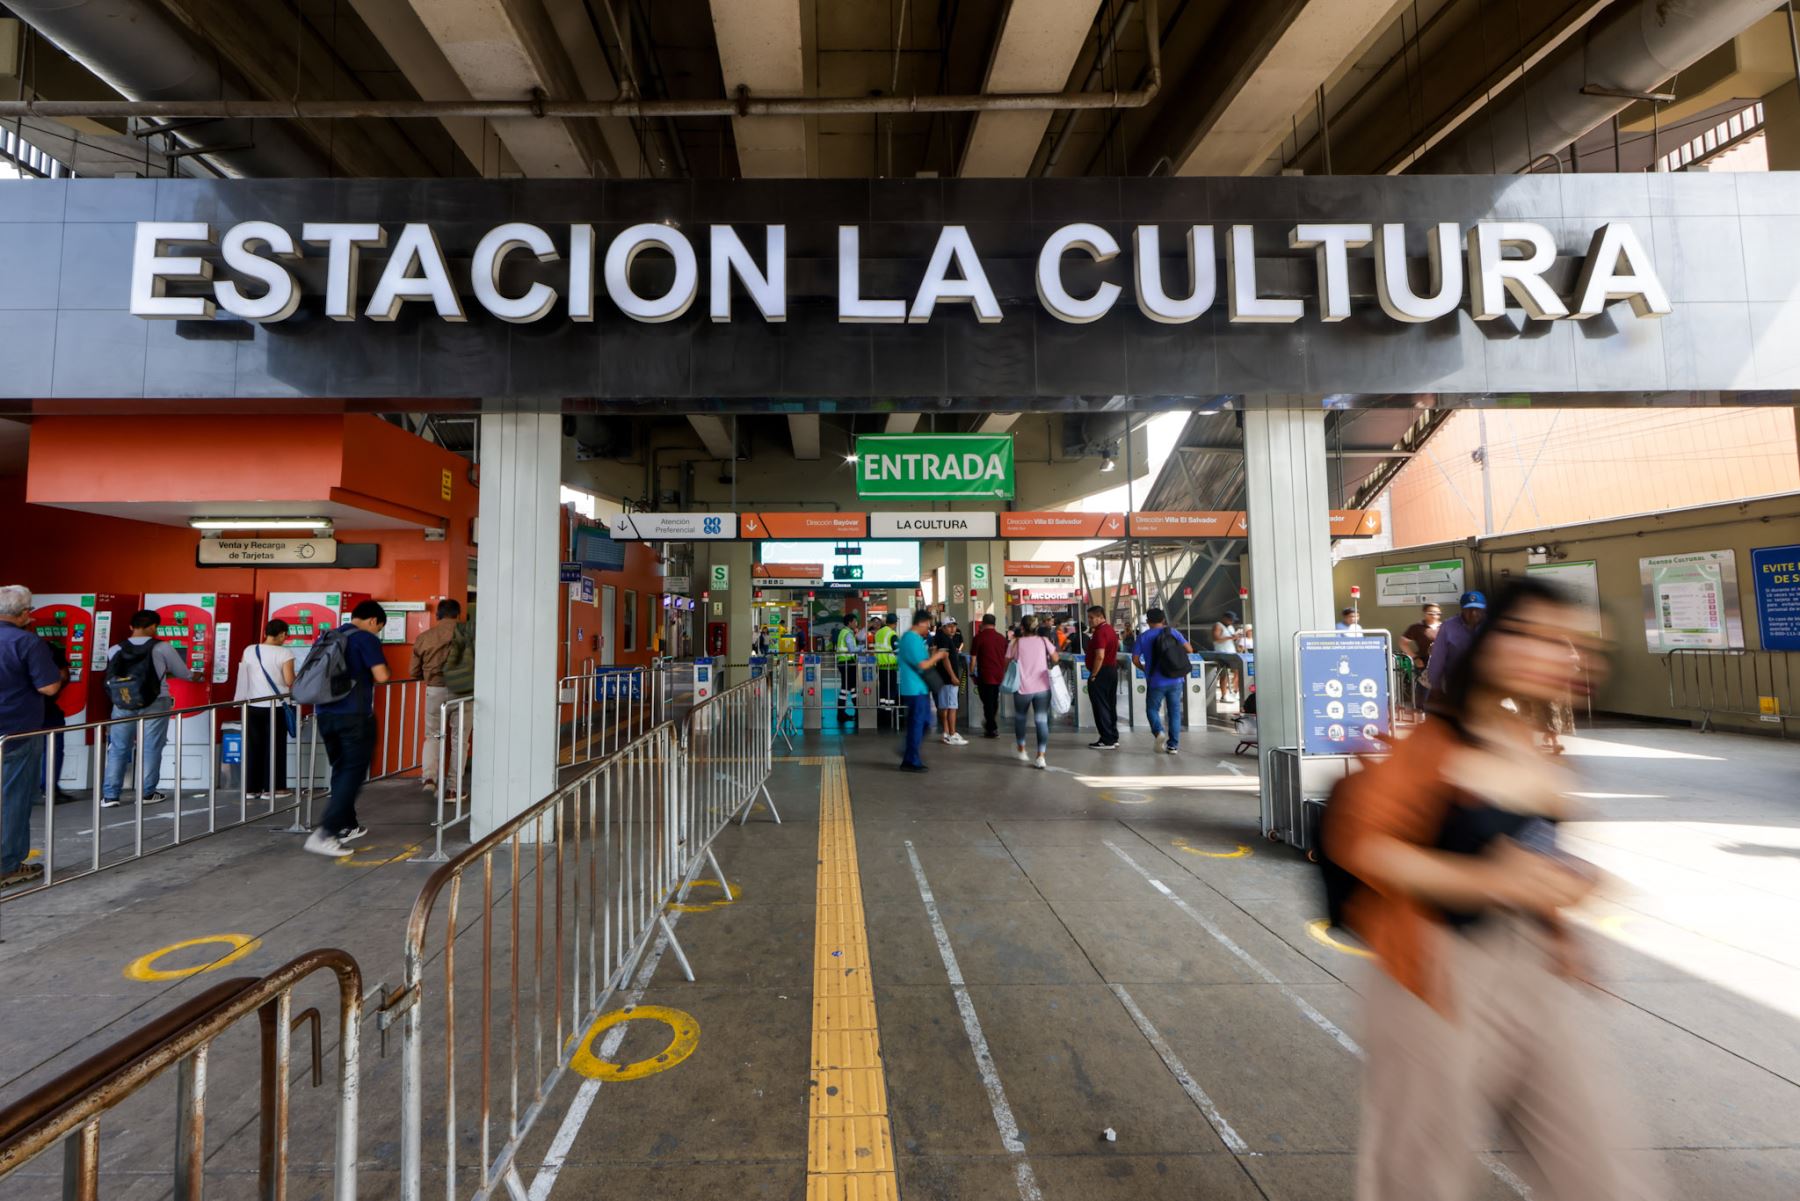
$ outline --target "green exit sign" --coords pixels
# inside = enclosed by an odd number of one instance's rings
[[[833,569],[834,579],[840,581],[861,581],[864,577],[864,568],[860,565],[836,565]]]

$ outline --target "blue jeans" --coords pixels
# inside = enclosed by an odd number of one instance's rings
[[[108,727],[106,761],[102,794],[105,799],[116,800],[121,796],[126,775],[136,751],[139,724],[143,731],[144,762],[141,767],[142,777],[139,792],[146,797],[157,790],[163,753],[170,719],[168,715],[174,704],[170,697],[162,697],[142,710],[114,710],[113,718],[127,718],[146,714],[146,719],[140,723],[127,721]],[[177,763],[176,772],[179,781],[180,767]]]
[[[1045,753],[1049,739],[1049,718],[1051,706],[1051,693],[1047,690],[1034,693],[1014,693],[1014,727],[1016,744],[1022,748],[1025,744],[1028,720],[1035,720],[1037,754]]]
[[[1159,709],[1167,705],[1167,746],[1172,750],[1179,745],[1183,680],[1170,683],[1149,686],[1147,694],[1147,714],[1152,734],[1159,735],[1165,732],[1163,724],[1159,719]]]
[[[330,801],[317,827],[335,838],[360,826],[356,811],[356,800],[368,775],[375,749],[376,725],[373,715],[320,713],[315,718],[330,764]]]
[[[923,766],[921,751],[923,740],[931,721],[931,709],[930,698],[923,694],[902,696],[906,712],[906,731],[901,760],[903,766]]]
[[[31,811],[44,782],[44,737],[32,736],[6,743],[4,761],[0,766],[0,872],[10,873],[22,865],[30,851],[31,834],[30,823]]]

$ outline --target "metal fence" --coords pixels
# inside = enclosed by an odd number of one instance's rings
[[[25,769],[39,782],[32,791],[44,797],[41,831],[34,837],[43,875],[0,894],[0,901],[12,900],[38,888],[86,876],[205,836],[292,813],[291,833],[308,831],[315,797],[328,787],[328,766],[312,709],[285,703],[263,707],[238,701],[156,710],[0,738],[0,774]],[[375,686],[375,712],[378,739],[371,768],[372,780],[417,771],[421,763],[424,685],[410,678]],[[266,777],[250,778],[251,737],[268,747]],[[0,839],[17,836],[12,822],[31,823],[31,807],[21,813],[0,812]],[[87,781],[82,794],[59,805],[65,774]],[[66,760],[78,756],[83,770],[65,771]],[[285,757],[286,781],[277,776],[277,761]]]
[[[256,1013],[261,1035],[258,1196],[271,1199],[286,1197],[293,1030],[310,1021],[313,1035],[313,1084],[323,1083],[318,1010],[292,1013],[293,992],[308,978],[323,971],[335,975],[338,997],[337,1082],[333,1192],[334,1201],[354,1201],[357,1195],[359,1040],[362,999],[361,975],[354,960],[345,951],[316,949],[264,977],[231,979],[212,987],[0,1111],[0,1179],[61,1144],[63,1149],[60,1195],[67,1201],[97,1201],[101,1174],[101,1124],[105,1115],[173,1066],[177,1072],[172,1181],[175,1201],[199,1201],[205,1190],[208,1061],[214,1043],[241,1019]],[[132,1163],[130,1183],[141,1184],[145,1164]],[[224,1117],[234,1124],[244,1115],[234,1111]]]
[[[1800,653],[1752,650],[1713,650],[1684,648],[1666,652],[1663,657],[1669,684],[1669,704],[1674,710],[1700,713],[1702,731],[1710,728],[1714,717],[1723,715],[1751,718],[1772,725],[1785,737],[1789,722],[1794,720],[1795,681],[1800,675]]]
[[[452,697],[440,705],[436,728],[439,733],[429,739],[437,745],[428,751],[427,759],[435,768],[436,816],[432,824],[434,833],[434,849],[426,862],[444,862],[447,858],[442,847],[445,831],[468,821],[471,813],[469,802],[469,758],[472,747],[472,720],[474,713],[474,696]]]
[[[594,668],[581,674],[562,677],[557,683],[558,715],[557,765],[573,766],[603,758],[667,717],[665,710],[665,674],[645,667]]]
[[[406,935],[402,986],[382,999],[380,1024],[402,1026],[401,1197],[415,1201],[422,1195],[427,1148],[449,1198],[484,1197],[502,1185],[524,1195],[513,1157],[551,1092],[577,1056],[588,1054],[592,1025],[655,940],[663,939],[690,980],[694,976],[667,917],[669,905],[684,903],[703,866],[720,873],[712,839],[734,817],[743,817],[759,795],[775,812],[767,787],[779,687],[759,676],[698,705],[680,725],[665,721],[636,737],[436,870],[415,901]],[[721,872],[719,897],[731,896]],[[474,954],[476,971],[458,961]]]

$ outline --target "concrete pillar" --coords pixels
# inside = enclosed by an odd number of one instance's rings
[[[1332,629],[1332,598],[1324,410],[1316,399],[1294,396],[1252,396],[1245,399],[1244,439],[1250,578],[1249,610],[1256,631],[1255,672],[1265,814],[1269,811],[1269,754],[1274,748],[1295,746],[1299,737],[1295,691],[1294,634],[1305,629]]]
[[[484,414],[480,420],[480,582],[476,607],[476,669],[471,836],[477,840],[547,795],[555,786],[557,652],[559,608],[558,498],[561,473],[561,417],[556,414]]]
[[[732,664],[747,664],[752,654],[757,631],[753,619],[752,609],[755,586],[751,576],[753,553],[752,544],[739,542],[711,542],[699,544],[706,568],[704,590],[710,591],[712,604],[723,604],[722,617],[713,617],[709,604],[706,620],[728,620],[728,660]],[[728,587],[722,591],[712,584],[710,567],[724,565],[728,572]],[[732,683],[743,677],[732,676]]]

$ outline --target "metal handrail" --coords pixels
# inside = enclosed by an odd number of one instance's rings
[[[446,830],[470,820],[468,763],[471,737],[470,725],[475,699],[472,695],[447,699],[439,706],[438,743],[435,789],[437,801],[437,813],[433,823],[434,849],[425,862],[444,862],[443,838]],[[454,757],[455,767],[449,765]]]
[[[1789,721],[1795,721],[1796,679],[1800,679],[1800,653],[1742,649],[1677,648],[1662,655],[1669,684],[1669,702],[1671,709],[1700,712],[1702,731],[1709,729],[1716,715],[1752,718],[1775,725],[1785,738]],[[1774,713],[1765,712],[1760,698],[1773,698]]]
[[[676,722],[665,720],[599,761],[438,868],[422,886],[408,919],[401,986],[383,996],[378,1022],[384,1031],[399,1021],[402,1029],[401,1197],[419,1199],[425,1139],[425,1005],[441,1005],[443,1066],[430,1095],[443,1101],[445,1190],[452,1200],[460,1195],[458,1151],[469,1144],[458,1124],[457,1019],[470,990],[459,991],[456,967],[463,885],[469,877],[480,881],[479,1089],[477,1197],[486,1197],[503,1181],[522,1192],[513,1156],[583,1043],[579,1037],[626,982],[655,941],[664,941],[689,979],[694,976],[669,920],[669,906],[683,902],[703,865],[715,870],[722,899],[732,897],[711,845],[719,832],[761,795],[778,821],[765,781],[772,761],[775,690],[759,677],[708,699]],[[441,994],[427,985],[430,926],[442,902]],[[505,872],[505,900],[496,897],[495,866]],[[500,958],[506,959],[504,983],[496,983]],[[496,1013],[504,1011],[504,1032],[494,1030]]]
[[[333,1198],[337,1201],[355,1201],[358,1136],[359,1039],[362,999],[361,973],[354,959],[343,950],[321,949],[306,953],[261,979],[246,977],[223,981],[42,1086],[0,1112],[0,1179],[62,1142],[65,1148],[61,1195],[69,1201],[94,1201],[98,1198],[101,1118],[173,1065],[179,1070],[173,1195],[180,1201],[198,1201],[204,1190],[207,1061],[212,1044],[243,1017],[257,1012],[261,1027],[259,1195],[270,1198],[286,1196],[293,990],[308,977],[327,969],[336,975],[339,995],[338,1086]]]
[[[297,705],[284,696],[216,702],[116,717],[0,737],[0,769],[10,750],[38,739],[43,741],[45,798],[53,801],[60,785],[55,766],[57,739],[71,735],[92,735],[92,744],[79,752],[88,756],[88,813],[91,838],[83,869],[59,871],[57,864],[57,804],[44,806],[42,880],[28,887],[13,888],[0,895],[0,903],[221,832],[292,813],[288,833],[307,833],[319,780],[320,740],[314,707]],[[288,738],[283,715],[289,711],[296,715],[295,762],[289,767],[293,795],[284,804],[276,794],[272,753],[267,806],[252,806],[251,795],[258,782],[248,779],[247,763],[235,789],[220,786],[225,721],[234,716],[246,737],[252,718],[270,723],[270,741]],[[371,781],[420,770],[424,682],[410,678],[375,685],[380,745],[371,767]],[[105,824],[103,802],[105,767],[111,731],[135,725],[129,778],[133,793],[129,823]],[[169,797],[171,830],[168,842],[146,847],[145,782],[154,775],[160,781],[164,750],[174,767]],[[185,786],[189,773],[186,751],[196,747],[204,749],[206,809],[204,831],[183,831],[183,793],[199,791]],[[130,853],[106,853],[104,833],[131,827]],[[147,725],[154,722],[168,723],[155,764],[149,763]],[[203,740],[189,737],[188,725],[203,718],[207,728]],[[221,794],[227,806],[235,794],[236,814],[221,820]]]
[[[641,666],[599,667],[581,674],[561,677],[557,683],[557,739],[556,762],[559,767],[576,766],[599,758],[665,718],[660,674]]]

